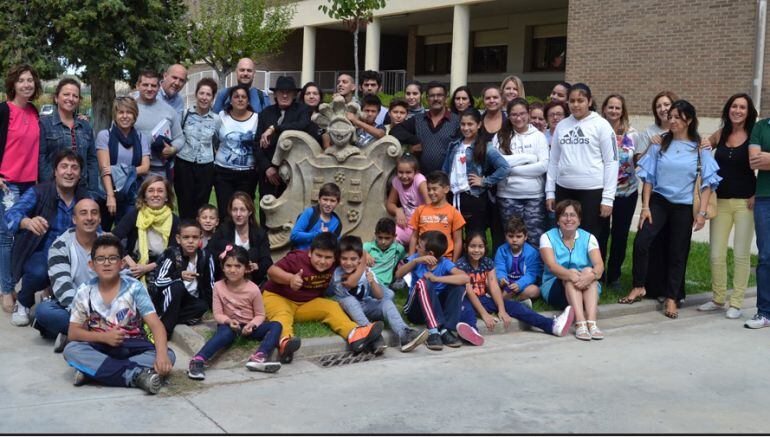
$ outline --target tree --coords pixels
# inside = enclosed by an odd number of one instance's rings
[[[343,21],[351,30],[353,34],[354,48],[354,57],[355,79],[356,86],[355,93],[356,99],[358,95],[359,71],[358,46],[359,32],[361,27],[372,21],[374,11],[385,7],[386,0],[327,0],[328,5],[320,5],[319,9],[331,18]]]
[[[5,2],[0,10],[0,75],[4,74],[13,66],[24,63],[32,65],[43,79],[53,78],[63,71],[63,67],[57,58],[49,41],[50,37],[50,22],[45,14],[39,13],[47,7],[46,0],[17,0]]]
[[[189,46],[188,51],[188,58],[192,61],[202,60],[217,72],[220,86],[225,86],[225,79],[235,68],[239,59],[245,57],[254,58],[280,50],[290,32],[288,27],[296,11],[295,5],[280,0],[208,0],[194,2],[191,11],[187,34]]]
[[[44,9],[52,22],[51,37],[54,51],[66,61],[67,65],[77,68],[84,80],[91,85],[94,130],[109,128],[112,103],[115,97],[114,80],[135,81],[141,69],[150,68],[158,70],[169,64],[183,59],[185,48],[185,16],[186,8],[183,0],[48,0]]]

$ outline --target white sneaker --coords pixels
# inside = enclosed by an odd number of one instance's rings
[[[574,318],[574,312],[571,306],[567,306],[563,312],[559,316],[555,317],[553,321],[552,334],[559,337],[564,336],[567,334],[573,322]]]
[[[697,309],[704,312],[711,311],[722,310],[723,306],[717,304],[710,300],[710,301],[707,302],[699,306]]]
[[[731,319],[736,319],[741,317],[742,313],[740,309],[734,307],[730,307],[727,311],[726,314],[726,318]]]
[[[755,314],[753,318],[746,321],[743,325],[747,328],[754,329],[758,329],[768,327],[770,327],[770,320],[764,316],[759,314]]]
[[[30,321],[29,313],[29,309],[25,307],[17,302],[14,308],[14,311],[11,318],[11,323],[15,326],[25,326],[29,325]]]

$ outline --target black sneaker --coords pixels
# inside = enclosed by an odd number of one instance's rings
[[[59,333],[56,338],[54,344],[54,350],[53,348],[54,353],[62,353],[65,347],[68,342],[68,336],[62,333]]]
[[[441,340],[444,345],[455,348],[460,347],[462,344],[461,340],[450,331],[446,330],[441,336]]]
[[[202,320],[201,318],[193,318],[183,322],[188,326],[194,326],[199,324],[203,321]]]
[[[301,344],[301,339],[298,337],[286,337],[281,341],[279,345],[278,352],[279,362],[283,364],[287,364],[293,362],[294,353],[300,348]]]
[[[440,334],[436,333],[429,333],[426,341],[426,345],[428,349],[432,350],[439,351],[443,349],[443,343]]]
[[[348,344],[349,348],[353,353],[357,354],[363,351],[366,347],[368,345],[372,343],[379,338],[384,327],[384,323],[381,321],[377,321],[365,326],[361,326],[357,327],[348,340]]]
[[[378,338],[368,345],[367,350],[371,351],[374,355],[380,355],[384,353],[388,346],[385,342],[381,334]]]
[[[161,378],[153,369],[145,368],[135,375],[133,379],[133,386],[140,388],[149,394],[157,394],[161,388]]]
[[[190,361],[188,371],[188,378],[196,380],[205,380],[205,362],[202,360],[198,360],[194,359]]]
[[[400,348],[401,352],[408,352],[414,349],[418,346],[426,341],[429,335],[428,329],[418,333],[418,331],[411,328],[407,328],[400,337]]]

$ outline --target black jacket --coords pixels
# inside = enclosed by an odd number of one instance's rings
[[[181,248],[175,245],[168,247],[158,259],[154,279],[155,286],[157,291],[161,291],[177,281],[182,282],[181,273],[187,269],[189,259],[182,252]],[[199,298],[204,300],[211,310],[212,305],[212,293],[214,281],[215,267],[214,259],[208,251],[198,249],[196,255],[197,290]]]
[[[257,263],[259,269],[251,273],[251,280],[256,284],[261,284],[266,278],[268,268],[273,264],[270,252],[270,248],[268,238],[266,232],[260,227],[249,226],[249,261]],[[224,276],[221,268],[220,255],[225,249],[227,245],[235,245],[235,228],[232,222],[227,220],[220,226],[209,242],[206,250],[211,253],[214,258],[216,267],[216,279],[219,280]]]
[[[124,247],[127,253],[137,262],[139,257],[135,250],[138,239],[138,229],[136,225],[136,221],[138,216],[138,209],[132,207],[121,220],[113,230],[112,233],[121,240],[125,240]],[[177,245],[176,238],[179,232],[179,224],[180,220],[177,215],[172,214],[172,226],[168,241],[168,246]]]
[[[264,109],[259,115],[259,121],[255,141],[257,144],[254,148],[255,158],[258,174],[263,177],[266,170],[272,165],[271,162],[276,149],[278,139],[283,132],[287,130],[299,130],[309,133],[311,110],[306,104],[295,101],[285,110],[284,119],[279,126],[277,122],[282,112],[276,103]],[[262,135],[271,125],[275,127],[276,131],[272,134],[270,145],[265,149],[261,148],[258,143]]]

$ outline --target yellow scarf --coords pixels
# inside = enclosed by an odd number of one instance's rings
[[[140,208],[137,216],[136,225],[138,232],[139,256],[140,254],[139,264],[147,264],[149,260],[149,252],[147,230],[152,229],[159,233],[163,239],[164,247],[168,245],[168,241],[170,236],[173,220],[172,211],[168,206],[164,206],[160,209],[152,209],[148,207]]]

